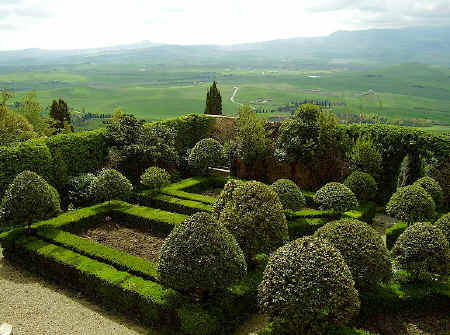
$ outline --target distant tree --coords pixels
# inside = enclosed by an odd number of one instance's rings
[[[73,132],[73,127],[71,123],[71,118],[68,106],[64,100],[60,98],[59,101],[53,100],[50,110],[50,116],[54,121],[53,128],[55,128],[57,133],[64,132]]]
[[[204,114],[217,115],[222,115],[222,100],[221,95],[217,87],[215,80],[207,93],[205,110]]]
[[[37,91],[33,90],[26,94],[23,99],[18,105],[18,112],[21,116],[25,117],[28,121],[33,127],[35,132],[43,136],[50,135],[50,130],[48,126],[48,122],[41,116],[43,110],[43,106],[38,101],[36,92]]]

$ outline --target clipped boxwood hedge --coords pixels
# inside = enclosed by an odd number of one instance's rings
[[[388,250],[392,249],[399,236],[405,231],[408,226],[408,224],[403,222],[399,222],[390,227],[385,231],[386,235],[386,243]]]

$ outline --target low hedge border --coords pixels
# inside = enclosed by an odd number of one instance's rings
[[[137,194],[137,200],[139,204],[168,211],[187,215],[191,215],[201,211],[208,212],[212,212],[213,210],[212,206],[201,202],[189,200],[182,199],[162,194],[158,194],[154,195],[152,191],[145,191]]]
[[[183,334],[195,334],[195,328],[203,329],[203,334],[214,334],[217,327],[216,318],[203,309],[200,305],[191,303],[187,298],[175,291],[164,287],[157,283],[134,276],[126,272],[119,271],[113,267],[66,249],[31,236],[23,236],[16,241],[14,250],[7,249],[5,255],[10,260],[29,269],[36,271],[41,275],[62,284],[71,286],[78,289],[82,288],[84,292],[102,304],[115,309],[132,317],[136,317],[147,326],[154,327],[160,325],[167,325]]]
[[[224,177],[193,177],[191,178],[185,179],[179,182],[171,184],[161,189],[161,193],[172,196],[182,199],[195,201],[203,203],[208,205],[212,205],[216,202],[216,198],[199,194],[193,193],[202,190],[206,189],[212,186],[223,187],[228,179]]]
[[[343,215],[343,217],[354,219],[355,219],[369,223],[371,223],[377,212],[377,207],[375,203],[373,202],[365,202],[360,204],[360,205],[357,209],[345,212]]]
[[[298,211],[284,210],[284,212],[288,221],[294,221],[300,219],[325,218],[332,219],[336,219],[340,218],[340,214],[331,210],[322,210],[308,209],[304,209]]]
[[[391,227],[387,229],[386,228],[385,234],[386,232],[386,245],[389,250],[391,250],[399,236],[406,230],[408,226],[407,223],[402,222],[398,222]]]
[[[312,235],[320,228],[330,221],[325,218],[300,218],[293,221],[288,222],[288,226],[289,236],[290,240],[294,240],[301,237]]]

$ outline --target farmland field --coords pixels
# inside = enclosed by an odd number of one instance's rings
[[[132,113],[141,119],[158,120],[190,113],[202,113],[207,88],[213,80],[217,80],[223,99],[223,112],[228,115],[235,114],[239,103],[250,103],[254,108],[267,110],[266,116],[284,116],[288,114],[277,109],[294,101],[313,100],[326,100],[334,104],[333,108],[336,112],[356,114],[376,114],[391,120],[420,119],[432,121],[432,126],[424,128],[437,133],[450,131],[450,71],[449,67],[417,64],[411,64],[355,70],[343,68],[321,70],[308,69],[284,70],[280,68],[237,68],[175,67],[132,64],[128,65],[85,64],[77,65],[40,66],[21,68],[0,68],[0,87],[9,89],[15,93],[13,101],[19,101],[28,90],[35,89],[42,104],[48,106],[54,98],[63,97],[72,109],[97,114],[110,113],[116,108],[120,108],[126,113]],[[81,126],[86,129],[102,125],[98,119]],[[235,87],[239,87],[235,96],[235,103],[229,101]]]

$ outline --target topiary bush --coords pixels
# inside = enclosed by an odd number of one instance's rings
[[[285,209],[289,209],[295,211],[299,210],[302,208],[304,208],[306,203],[305,198],[299,187],[292,181],[287,179],[279,179],[271,185],[271,186],[277,194],[284,208]]]
[[[327,241],[314,237],[304,237],[285,245],[272,254],[263,275],[263,279],[258,288],[258,299],[259,305],[263,312],[267,313],[276,320],[282,319],[288,334],[321,334],[331,324],[344,325],[359,311],[360,304],[351,273],[340,252]]]
[[[90,191],[97,201],[104,201],[109,200],[109,204],[112,199],[123,199],[127,197],[131,191],[132,191],[133,187],[129,180],[116,170],[112,169],[102,169],[98,174],[96,179],[92,182],[90,187]]]
[[[401,187],[394,193],[386,206],[386,212],[397,219],[411,223],[423,220],[428,220],[432,218],[435,212],[436,207],[434,201],[428,192],[423,188],[417,185],[408,185],[410,186]]]
[[[351,175],[347,177],[344,183],[356,196],[360,200],[366,201],[371,200],[375,197],[377,190],[377,185],[375,179],[369,174],[364,172],[358,171],[354,171]]]
[[[96,178],[95,174],[88,173],[86,174],[82,174],[78,176],[72,178],[66,188],[67,194],[67,201],[70,205],[71,202],[75,207],[81,207],[89,205],[93,200],[93,196],[90,191],[91,184]]]
[[[207,138],[201,140],[194,146],[189,154],[188,159],[188,163],[190,167],[202,173],[206,173],[209,167],[214,167],[222,164],[223,160],[223,148],[221,144],[216,140],[211,138]]]
[[[377,285],[378,282],[386,282],[392,277],[392,268],[389,256],[389,252],[384,243],[380,235],[371,227],[367,223],[352,219],[341,219],[327,224],[316,231],[315,236],[321,238],[328,240],[332,245],[338,249],[349,267],[356,285],[358,288],[371,288]]]
[[[362,136],[358,137],[353,146],[351,151],[348,156],[350,167],[354,170],[359,170],[370,174],[371,175],[377,175],[381,170],[383,159],[381,152],[378,150],[376,145],[373,139],[369,136]]]
[[[166,170],[158,167],[153,166],[148,168],[141,177],[141,184],[145,185],[151,189],[159,189],[171,183],[170,182],[171,177],[170,175]]]
[[[441,187],[437,181],[430,177],[426,176],[417,180],[413,185],[415,185],[419,186],[423,188],[430,194],[434,201],[436,205],[436,207],[440,207],[442,203],[443,197],[443,191]]]
[[[26,224],[30,227],[33,221],[43,220],[55,216],[61,212],[60,203],[58,192],[41,177],[34,172],[28,171],[24,171],[15,177],[13,181],[8,187],[1,203],[1,214],[2,218],[0,221],[4,222],[8,225],[19,225]]]
[[[218,224],[213,215],[206,213],[196,213],[185,220],[183,224],[176,226],[164,242],[160,252],[158,267],[158,272],[161,283],[178,290],[202,294],[224,289],[239,281],[246,275],[247,267],[243,253],[234,237],[222,226]]]
[[[345,212],[349,210],[353,209],[358,206],[358,202],[355,195],[348,187],[340,183],[332,182],[327,184],[318,190],[314,196],[314,200],[320,207],[320,208],[325,210],[332,209],[338,212]]]
[[[224,187],[217,199],[213,207],[213,211],[218,219],[225,206],[231,199],[234,191],[237,187],[241,186],[244,182],[240,180],[236,179],[232,179],[228,181],[227,182]]]
[[[449,243],[450,243],[450,213],[446,213],[448,214],[444,215],[439,219],[435,222],[436,227],[438,227],[443,233]]]
[[[253,264],[253,259],[256,254],[260,253],[264,253],[268,254],[288,241],[288,230],[286,218],[283,212],[283,208],[276,193],[271,187],[259,182],[251,181],[242,184],[234,190],[231,200],[227,202],[224,209],[220,215],[219,223],[224,225],[235,237],[244,252],[248,264]]]
[[[420,280],[429,279],[434,275],[438,275],[441,279],[445,279],[448,273],[449,251],[449,244],[441,230],[437,227],[428,223],[419,222],[408,227],[400,236],[397,240],[392,250],[392,254],[394,261],[394,266],[399,269],[408,271],[412,280]]]

